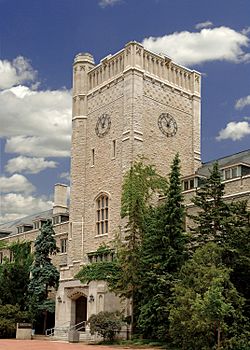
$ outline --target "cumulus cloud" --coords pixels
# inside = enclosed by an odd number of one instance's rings
[[[0,112],[1,125],[0,136],[7,139],[5,151],[15,153],[37,157],[49,157],[53,156],[62,157],[70,156],[71,113],[71,96],[70,91],[66,90],[44,91],[32,91],[29,87],[20,85],[0,92],[0,103],[1,107]]]
[[[210,21],[205,21],[200,23],[199,23],[195,25],[195,28],[199,30],[205,28],[213,26],[213,23]]]
[[[62,179],[66,179],[66,180],[70,181],[70,173],[68,172],[62,172],[59,177]]]
[[[45,197],[37,198],[31,195],[27,195],[12,193],[7,193],[9,194],[2,195],[0,199],[2,204],[1,207],[1,211],[0,222],[2,223],[10,221],[35,213],[41,212],[52,208],[53,203]]]
[[[36,174],[48,168],[56,168],[57,164],[57,162],[53,161],[48,161],[43,158],[33,158],[22,156],[18,156],[20,157],[13,158],[9,160],[5,167],[6,171],[10,173],[23,172],[29,174]]]
[[[250,105],[250,95],[247,96],[239,99],[238,99],[235,104],[235,108],[238,109],[242,109],[247,106]]]
[[[99,5],[103,8],[107,7],[108,6],[112,6],[120,2],[122,0],[100,0],[99,3]]]
[[[240,122],[229,122],[224,129],[222,129],[216,139],[220,141],[221,140],[230,139],[234,141],[240,140],[244,137],[248,135],[250,135],[250,123],[247,122],[247,121],[244,121]]]
[[[21,56],[16,57],[12,62],[5,60],[0,60],[0,89],[4,89],[12,87],[12,86],[26,82],[30,82],[34,81],[37,75],[37,73],[32,67],[28,59],[25,58]]]
[[[190,32],[186,31],[180,32],[176,32],[172,34],[168,34],[161,37],[150,37],[143,40],[142,44],[148,49],[158,53],[164,53],[171,57],[177,62],[184,65],[189,65],[200,64],[204,62],[217,60],[222,61],[227,61],[237,63],[250,61],[250,53],[243,51],[249,46],[249,39],[247,35],[230,28],[222,26],[222,27],[202,29],[200,32]]]
[[[0,189],[2,193],[15,192],[22,192],[28,194],[34,191],[35,189],[31,182],[29,182],[27,178],[24,176],[19,174],[15,174],[10,177],[1,176],[0,179],[1,184],[1,188]]]

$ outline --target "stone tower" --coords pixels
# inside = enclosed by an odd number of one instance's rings
[[[76,300],[81,295],[87,298],[91,295],[95,301],[90,305],[86,303],[87,316],[103,309],[109,309],[111,304],[115,307],[116,303],[112,302],[104,286],[94,282],[85,287],[73,278],[82,264],[88,263],[88,253],[97,250],[100,244],[110,242],[120,226],[120,205],[123,176],[133,162],[140,155],[145,156],[151,164],[155,165],[159,173],[166,176],[170,170],[170,165],[176,153],[180,155],[183,176],[192,174],[200,165],[200,74],[176,64],[168,57],[152,53],[136,42],[130,42],[120,51],[101,60],[96,66],[91,54],[78,54],[75,58],[73,66],[73,105],[72,128],[70,220],[68,242],[68,262],[66,267],[61,270],[61,281],[58,293],[64,298],[64,305],[58,305],[56,316],[58,326],[64,321],[76,323]],[[99,300],[101,294],[103,299]]]

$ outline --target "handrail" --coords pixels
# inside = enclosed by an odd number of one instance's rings
[[[69,332],[70,330],[74,330],[78,331],[84,328],[85,330],[87,321],[82,321],[80,322],[79,323],[74,325],[70,327],[69,328]]]
[[[48,329],[46,329],[45,334],[46,336],[51,337],[49,336],[54,336],[55,331],[62,331],[66,332],[74,330],[79,331],[83,329],[85,330],[86,329],[86,325],[87,321],[82,321],[77,324],[71,326],[67,326],[55,327]],[[69,323],[65,323],[65,325],[67,324]]]
[[[45,335],[48,336],[53,336],[55,331],[56,330],[61,331],[65,331],[65,332],[69,330],[70,327],[68,326],[68,322],[64,323],[61,327],[56,327],[50,328],[45,330]]]

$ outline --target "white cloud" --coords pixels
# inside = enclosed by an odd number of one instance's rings
[[[222,129],[216,139],[220,141],[221,140],[230,139],[234,141],[240,140],[244,137],[248,135],[250,135],[250,123],[246,122],[248,121],[245,121],[241,122],[229,122],[224,129]]]
[[[15,192],[23,192],[27,194],[28,194],[34,191],[35,189],[31,182],[29,182],[25,176],[19,174],[15,174],[10,177],[1,176],[0,179],[1,184],[1,188],[0,189],[2,193]]]
[[[247,27],[243,29],[242,32],[245,36],[246,35],[250,33],[250,27]]]
[[[66,179],[66,180],[70,181],[70,173],[68,172],[64,172],[62,173],[61,173],[59,177],[62,179]]]
[[[16,57],[12,62],[10,62],[6,60],[0,60],[0,89],[5,89],[13,86],[19,84],[26,82],[31,82],[35,80],[37,73],[32,67],[27,59],[21,56]]]
[[[103,8],[107,7],[108,6],[112,6],[120,2],[122,0],[100,0],[99,3],[99,5]]]
[[[21,194],[12,193],[8,193],[8,194],[1,196],[1,211],[0,222],[2,223],[10,221],[35,213],[41,212],[52,208],[53,203],[45,197],[37,198],[30,195],[26,196]]]
[[[195,28],[199,30],[200,29],[201,29],[213,26],[213,23],[210,21],[206,21],[199,23],[195,25]]]
[[[239,99],[238,99],[235,104],[235,108],[238,109],[242,109],[247,106],[250,105],[250,95],[247,96]]]
[[[230,28],[221,26],[223,27],[203,29],[199,32],[187,32],[189,31],[178,32],[160,37],[150,37],[143,40],[142,44],[148,49],[158,53],[164,53],[171,57],[177,62],[184,65],[192,65],[214,60],[227,61],[237,63],[250,61],[250,53],[245,52],[243,49],[248,47],[249,43],[249,38],[245,35]]]
[[[10,173],[23,172],[29,174],[36,174],[48,168],[56,168],[57,164],[55,161],[48,161],[43,158],[33,158],[22,156],[21,156],[14,158],[10,159],[5,167],[6,171]]]
[[[0,92],[0,113],[1,127],[0,136],[7,138],[5,151],[10,152],[37,157],[55,156],[60,157],[70,156],[71,115],[71,94],[69,90],[41,91],[33,91],[26,86],[17,86]]]

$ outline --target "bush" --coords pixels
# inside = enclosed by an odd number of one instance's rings
[[[92,335],[96,333],[104,338],[104,340],[112,341],[114,340],[117,333],[119,333],[123,324],[122,317],[120,313],[118,312],[106,312],[102,311],[95,315],[93,315],[89,318],[88,322],[90,326],[90,332]]]
[[[14,337],[15,335],[16,327],[16,323],[19,322],[23,322],[27,320],[27,312],[21,311],[20,312],[20,307],[17,305],[13,305],[7,304],[5,305],[0,305],[0,337],[3,338]]]

